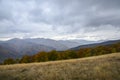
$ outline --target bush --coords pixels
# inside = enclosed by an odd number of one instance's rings
[[[15,59],[9,58],[5,60],[4,59],[4,64],[14,64],[17,63],[13,60]]]

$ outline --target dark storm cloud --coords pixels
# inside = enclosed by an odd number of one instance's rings
[[[92,40],[97,39],[99,40],[104,39],[111,39],[114,37],[109,36],[109,34],[113,33],[113,36],[117,36],[113,38],[120,38],[120,36],[117,35],[116,31],[118,32],[120,29],[120,0],[10,0],[0,0],[0,35],[2,36],[8,33],[13,34],[22,34],[23,37],[27,36],[32,37],[38,36],[39,37],[45,37],[43,36],[50,38],[50,37],[58,39],[57,38],[59,37],[55,37],[58,36],[61,38],[67,38],[72,35],[75,38],[80,38]],[[93,32],[94,30],[94,34]],[[99,35],[99,39],[98,37]]]

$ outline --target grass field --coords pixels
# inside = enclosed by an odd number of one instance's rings
[[[0,80],[120,80],[120,53],[115,53],[106,55],[90,57],[87,58],[75,59],[59,61],[48,62],[38,63],[23,64],[7,65],[1,65],[0,68]]]

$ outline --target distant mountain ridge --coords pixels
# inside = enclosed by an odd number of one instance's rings
[[[89,44],[85,45],[81,45],[77,47],[71,48],[71,50],[79,50],[81,48],[89,48],[99,46],[103,46],[107,45],[105,46],[112,44],[120,42],[120,40],[109,40],[111,41],[107,41],[99,43]]]
[[[32,55],[40,51],[50,51],[55,49],[56,48],[45,46],[46,45],[37,44],[30,42],[24,41],[26,40],[16,39],[11,39],[13,40],[5,41],[0,43],[0,56],[1,56],[0,60],[2,60],[6,58],[12,57],[13,58],[21,57],[23,55]]]
[[[30,42],[41,45],[45,45],[46,46],[55,48],[55,50],[65,50],[69,48],[65,45],[63,44],[62,44],[59,42],[55,40],[49,39],[40,38],[37,38],[33,39],[24,39],[25,41]]]
[[[33,38],[21,39],[16,38],[6,41],[0,41],[0,61],[6,59],[4,58],[8,58],[10,57],[15,58],[20,57],[24,55],[32,55],[37,53],[41,51],[49,51],[54,50],[61,51],[70,49],[70,48],[79,46],[79,45],[91,43],[92,42],[90,41],[76,40],[55,40],[49,39],[39,38],[35,38],[31,39]],[[92,43],[96,43],[97,42],[93,42]]]

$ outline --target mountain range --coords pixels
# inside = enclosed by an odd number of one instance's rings
[[[33,38],[21,39],[16,38],[6,41],[0,41],[0,61],[5,60],[3,59],[11,57],[14,58],[18,58],[24,55],[32,55],[37,53],[41,51],[49,51],[54,50],[61,51],[71,49],[75,47],[76,48],[77,46],[89,44],[95,43],[99,43],[100,41],[98,42],[94,41],[78,40],[54,40],[50,39],[38,38]]]
[[[99,43],[89,44],[77,46],[78,47],[71,48],[71,50],[78,50],[82,48],[90,48],[100,46],[105,46],[113,44],[120,42],[120,40],[109,40],[111,41],[107,41]]]

